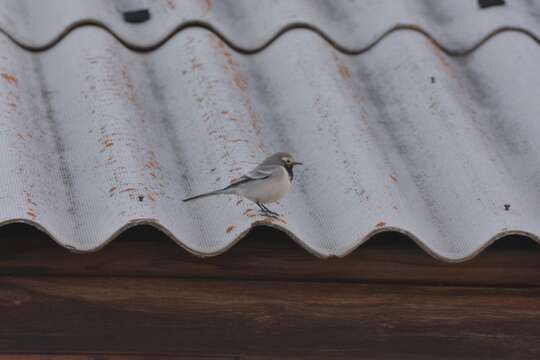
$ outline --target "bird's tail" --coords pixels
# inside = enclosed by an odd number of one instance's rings
[[[226,190],[228,189],[221,189],[217,190],[200,194],[190,197],[186,198],[181,201],[186,202],[193,200],[211,196],[218,195],[226,194],[230,193]]]

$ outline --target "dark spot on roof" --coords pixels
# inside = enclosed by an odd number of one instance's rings
[[[435,77],[431,76],[433,77],[430,77],[430,80],[432,84],[434,84],[436,80],[435,81]]]
[[[148,9],[139,9],[137,10],[127,11],[123,13],[123,20],[129,23],[140,23],[148,21],[151,18],[150,13]]]
[[[510,207],[510,204],[504,204],[504,207],[505,211],[509,211]]]
[[[144,199],[144,196],[143,195],[139,195],[138,198],[138,199],[141,203]]]
[[[479,0],[478,3],[481,9],[486,8],[493,6],[498,6],[503,5],[505,4],[505,0]]]

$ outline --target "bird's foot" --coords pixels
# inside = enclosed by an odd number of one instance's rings
[[[261,215],[270,217],[279,218],[281,215],[269,209],[264,205],[260,203],[257,203],[257,204],[261,210],[260,213]]]
[[[276,218],[280,218],[281,216],[280,214],[272,211],[261,210],[259,213],[259,215],[269,217]]]

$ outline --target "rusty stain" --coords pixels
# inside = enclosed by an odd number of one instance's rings
[[[237,72],[236,71],[233,77],[233,80],[235,84],[242,92],[246,92],[248,88],[247,79],[245,75],[241,73]]]
[[[153,193],[149,193],[145,196],[147,196],[149,200],[154,201],[155,201],[155,198]]]
[[[395,182],[397,183],[398,181],[398,179],[394,176],[393,175],[389,175],[390,179]]]
[[[203,64],[201,63],[193,63],[191,68],[193,69],[191,70],[195,70],[201,68],[202,68]]]
[[[346,80],[351,78],[351,73],[349,69],[346,65],[340,63],[339,65],[338,63],[338,71],[341,77],[345,80]]]
[[[332,57],[337,67],[338,74],[340,75],[343,80],[349,80],[351,77],[351,72],[349,68],[342,62],[334,51],[332,51]]]
[[[256,211],[254,209],[250,208],[246,209],[243,213],[243,215],[248,216],[246,217],[252,218],[256,216]]]
[[[122,77],[126,85],[127,89],[127,97],[130,102],[135,103],[136,98],[135,93],[135,88],[133,84],[132,80],[124,64],[121,71]]]
[[[119,193],[130,192],[137,190],[134,188],[125,188],[127,189],[122,189],[124,190],[119,191]]]
[[[261,221],[267,224],[273,224],[273,220],[278,221],[284,224],[287,224],[287,221],[284,219],[280,217],[271,216],[267,216]]]
[[[383,221],[381,221],[377,223],[376,226],[377,228],[381,228],[387,225],[386,224],[384,221]]]
[[[250,119],[250,124],[256,135],[257,141],[257,147],[262,151],[264,151],[264,145],[261,139],[262,135],[261,130],[258,125],[258,117],[253,107],[248,91],[249,85],[247,76],[241,72],[238,65],[233,58],[230,52],[226,48],[225,44],[222,40],[215,37],[215,35],[209,35],[213,42],[221,51],[225,58],[226,62],[224,69],[231,73],[233,84],[238,88],[243,99],[243,102]]]
[[[111,147],[113,144],[112,140],[109,139],[105,141],[104,146],[106,148]]]
[[[236,226],[232,224],[230,225],[226,228],[226,233],[228,234],[232,231],[233,231],[235,227]]]
[[[118,188],[116,186],[114,187],[112,187],[109,191],[109,192],[113,192]]]
[[[202,3],[202,10],[205,16],[208,12],[212,11],[211,10],[213,5],[213,1],[211,0],[203,0]]]
[[[14,75],[7,73],[0,73],[1,77],[10,84],[15,86],[18,84],[18,80]]]
[[[227,111],[221,111],[221,114],[223,115],[227,115],[230,113]]]
[[[155,169],[159,168],[159,162],[158,164],[157,160],[149,160],[145,165],[146,168],[151,169]]]
[[[33,220],[35,220],[37,217],[36,213],[32,206],[37,206],[37,204],[32,200],[32,196],[30,192],[25,191],[24,193],[26,198],[26,202],[28,203],[28,208],[26,212],[31,218]]]

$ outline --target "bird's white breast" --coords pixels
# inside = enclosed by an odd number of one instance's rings
[[[285,168],[279,165],[268,178],[247,183],[242,185],[238,190],[238,194],[245,197],[254,202],[267,203],[272,203],[278,201],[286,195],[290,189],[291,183],[289,176]]]

